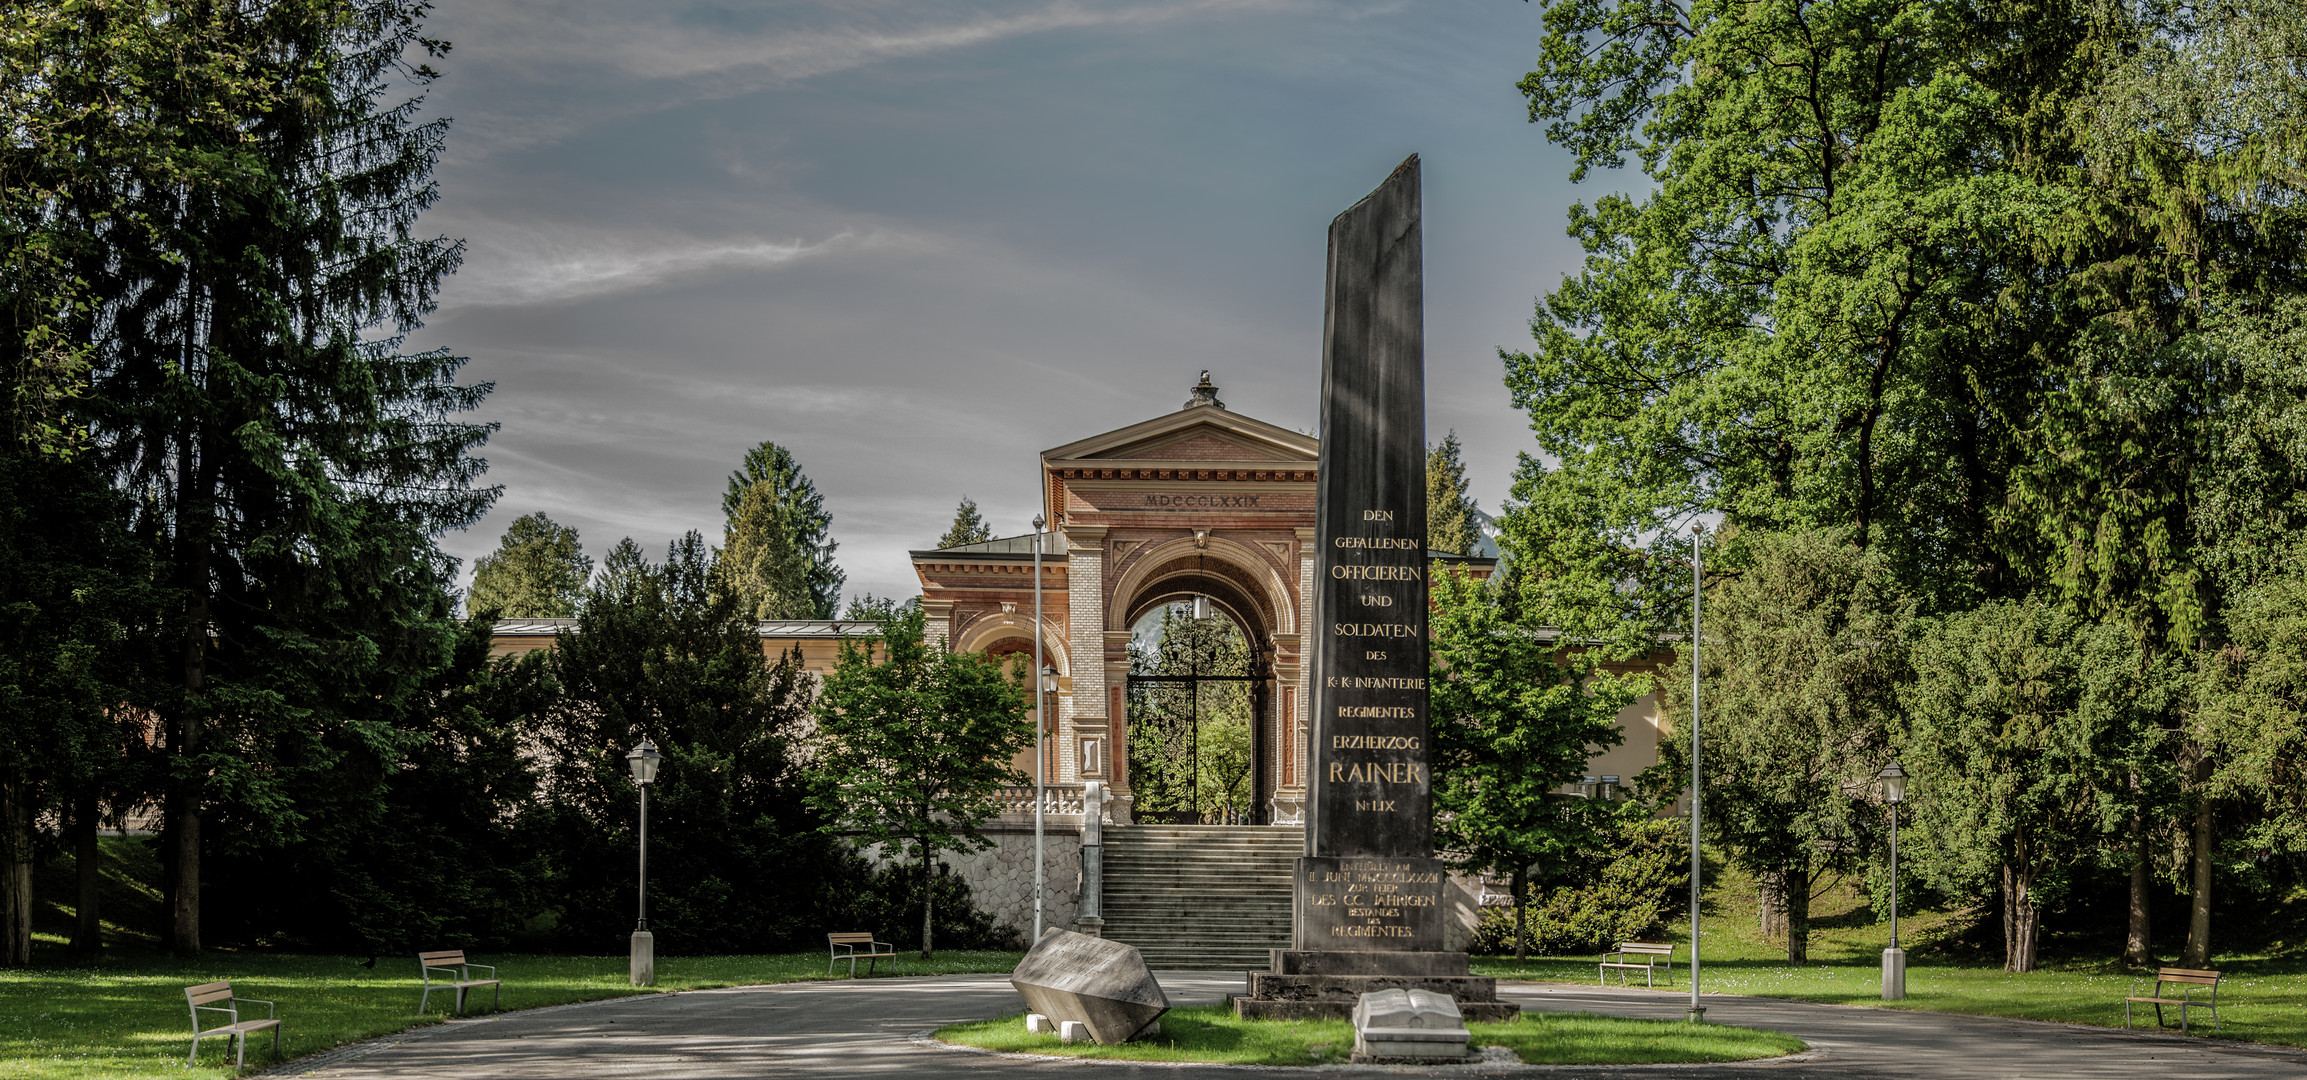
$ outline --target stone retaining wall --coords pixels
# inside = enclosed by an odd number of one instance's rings
[[[1032,937],[1033,913],[1034,836],[1029,826],[1018,832],[1001,827],[987,827],[986,836],[995,846],[981,851],[939,852],[939,861],[950,868],[970,886],[972,903],[998,926],[1010,929],[1021,943]],[[1077,825],[1044,830],[1043,926],[1073,930],[1081,878],[1080,837]],[[885,861],[877,844],[864,853],[876,863]]]

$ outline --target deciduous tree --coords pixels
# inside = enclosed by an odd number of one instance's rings
[[[1609,833],[1617,807],[1562,792],[1584,776],[1591,754],[1623,741],[1616,715],[1647,689],[1647,678],[1609,673],[1600,665],[1613,655],[1589,642],[1569,641],[1552,628],[1515,620],[1501,592],[1461,571],[1447,571],[1436,564],[1431,621],[1432,770],[1437,849],[1467,872],[1506,872],[1515,907],[1515,948],[1518,961],[1526,953],[1526,886],[1560,871],[1575,857],[1590,857]]]
[[[922,958],[932,956],[935,866],[938,852],[988,847],[980,826],[997,811],[996,791],[1025,780],[1010,764],[1017,752],[1033,744],[1033,727],[1025,720],[1030,686],[986,654],[957,652],[926,638],[926,617],[913,609],[881,623],[876,634],[844,639],[834,670],[827,677],[816,710],[820,739],[815,771],[821,782],[810,801],[830,822],[826,829],[919,861],[922,886]]]

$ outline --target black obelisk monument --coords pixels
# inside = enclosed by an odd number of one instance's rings
[[[1423,988],[1452,995],[1470,1020],[1510,1016],[1517,1008],[1495,1001],[1495,980],[1469,976],[1467,954],[1444,951],[1446,868],[1433,854],[1428,741],[1428,558],[1424,477],[1423,314],[1420,163],[1413,155],[1368,196],[1330,224],[1318,499],[1309,806],[1305,856],[1297,862],[1292,949],[1274,951],[1271,971],[1250,973],[1249,995],[1236,1001],[1242,1016],[1289,1018],[1349,1015],[1361,992],[1391,988]]]

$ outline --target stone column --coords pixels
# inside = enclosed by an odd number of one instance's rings
[[[1278,707],[1282,710],[1281,753],[1288,758],[1289,783],[1279,789],[1276,800],[1277,823],[1303,824],[1310,753],[1306,741],[1310,720],[1312,664],[1311,645],[1317,638],[1317,629],[1311,624],[1316,573],[1315,528],[1295,528],[1298,555],[1296,607],[1294,621],[1297,664],[1277,668],[1277,677],[1287,691]]]
[[[1105,729],[1107,676],[1103,661],[1105,646],[1104,526],[1065,526],[1067,545],[1068,662],[1070,684],[1059,709],[1059,774],[1070,781],[1080,780],[1078,737],[1085,727]]]
[[[925,616],[925,640],[934,643],[943,643],[951,637],[953,602],[941,600],[937,601],[924,600],[921,605]]]
[[[1076,932],[1094,936],[1102,936],[1102,820],[1105,802],[1105,784],[1092,780],[1085,783],[1081,832],[1081,883],[1077,905]]]

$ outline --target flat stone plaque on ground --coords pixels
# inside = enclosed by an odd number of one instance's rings
[[[1012,973],[1011,983],[1033,1012],[1042,1014],[1061,1027],[1067,1021],[1082,1022],[1096,1042],[1106,1045],[1120,1044],[1153,1024],[1169,1007],[1169,1002],[1136,947],[1115,941],[1052,928],[1038,941]]]

